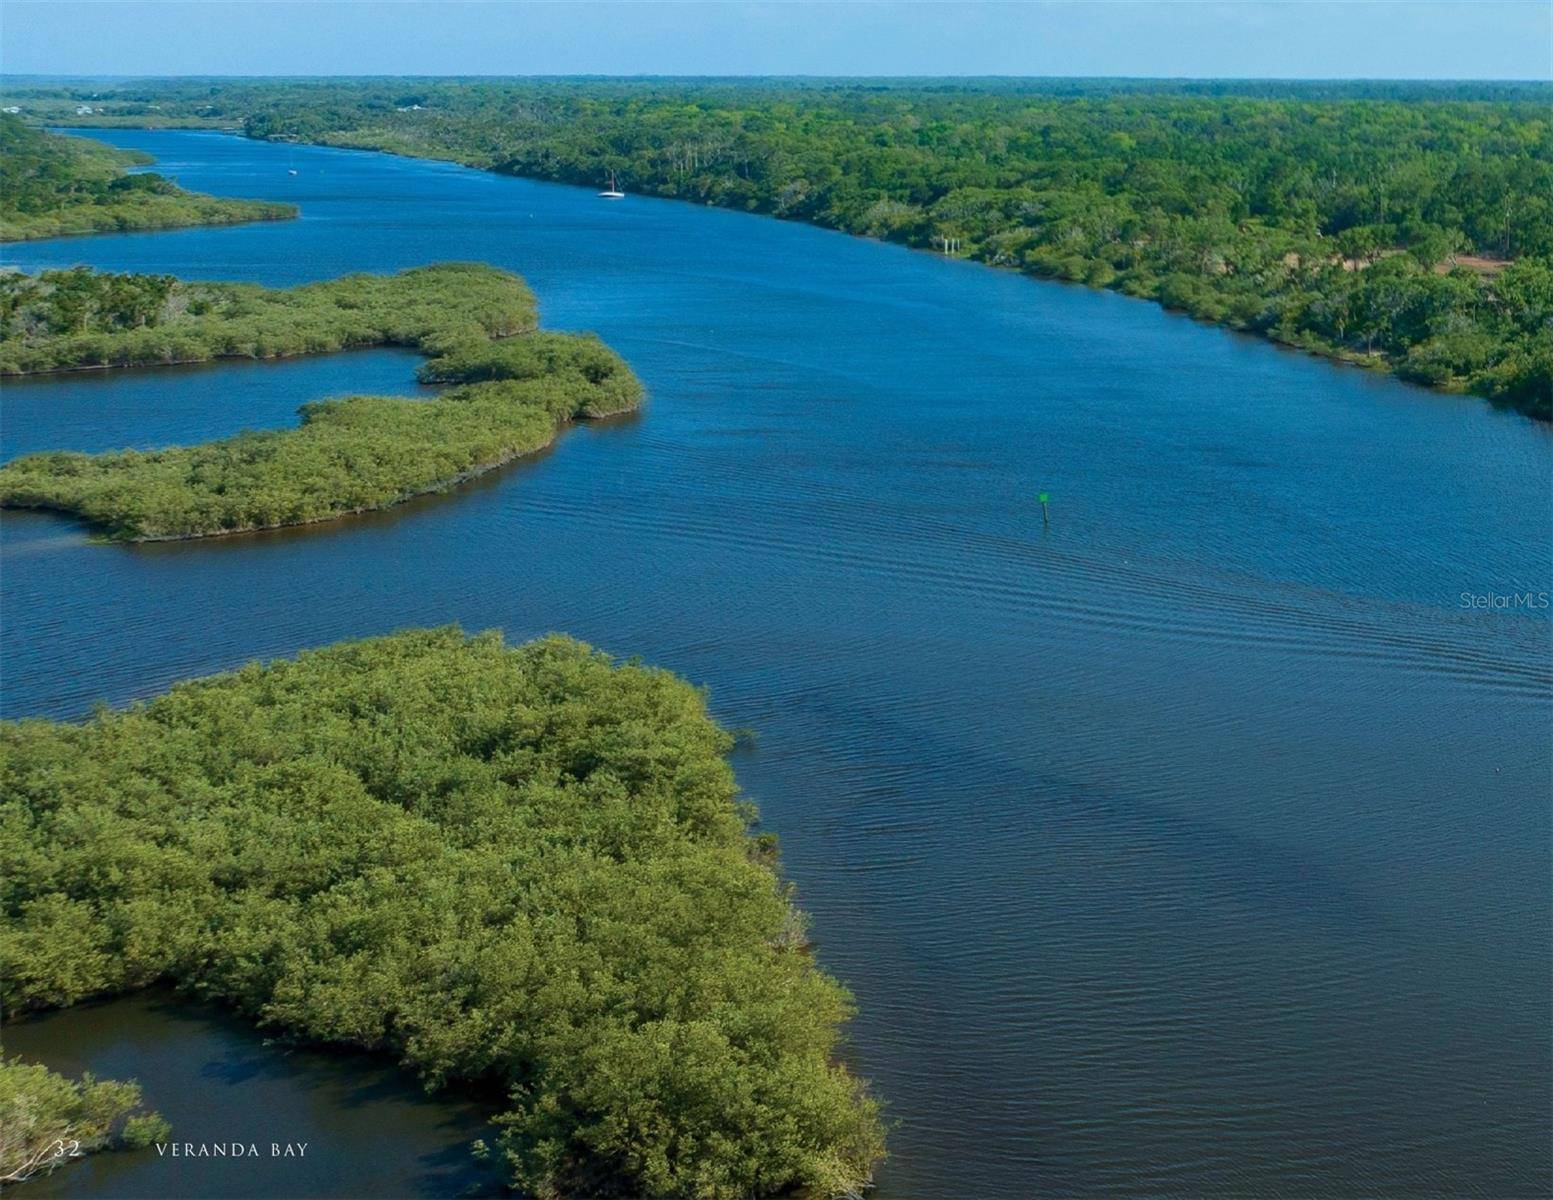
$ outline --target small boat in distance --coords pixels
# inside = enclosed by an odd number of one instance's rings
[[[618,189],[615,175],[612,171],[608,188],[598,193],[599,197],[610,199],[619,199],[624,198],[625,194]]]

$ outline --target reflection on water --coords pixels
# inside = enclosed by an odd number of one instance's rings
[[[736,768],[781,843],[826,964],[858,994],[849,1057],[881,1086],[898,1121],[882,1198],[1059,1195],[1529,1195],[1553,1190],[1550,1035],[1550,611],[1471,609],[1461,595],[1553,591],[1553,459],[1547,429],[1480,404],[1306,358],[1112,295],[1056,286],[781,222],[636,198],[606,206],[588,193],[381,156],[308,148],[289,178],[276,148],[213,135],[122,133],[113,140],[153,150],[187,187],[301,201],[301,222],[27,245],[12,253],[27,266],[74,262],[278,283],[455,258],[484,259],[528,276],[550,327],[596,330],[630,359],[652,393],[640,420],[570,431],[546,456],[389,514],[286,534],[131,548],[88,545],[70,522],[39,514],[8,516],[0,530],[0,702],[6,715],[73,713],[157,691],[173,680],[334,640],[451,621],[523,638],[560,629],[707,683],[718,718],[760,734]],[[6,408],[0,442],[42,436],[30,418]],[[1052,492],[1049,531],[1032,499]],[[78,438],[97,437],[87,405]]]

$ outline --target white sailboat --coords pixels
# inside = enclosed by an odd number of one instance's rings
[[[612,171],[608,188],[598,193],[601,198],[614,199],[623,199],[626,194],[618,189],[615,175]]]

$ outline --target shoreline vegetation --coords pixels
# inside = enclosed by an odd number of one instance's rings
[[[319,523],[386,508],[453,486],[549,446],[565,423],[629,412],[641,403],[641,384],[620,357],[593,337],[539,331],[533,294],[512,274],[477,264],[438,264],[386,277],[359,275],[278,291],[251,285],[182,282],[170,276],[114,275],[79,269],[0,277],[0,375],[328,352],[377,345],[409,346],[429,356],[419,373],[424,382],[457,385],[430,400],[355,395],[305,404],[297,428],[243,433],[204,444],[143,451],[37,453],[0,465],[0,507],[45,509],[79,517],[112,541],[180,540]]]
[[[76,1081],[20,1058],[0,1058],[0,1186],[14,1185],[49,1173],[85,1155],[105,1150],[143,1148],[170,1135],[170,1126],[160,1115],[144,1110],[140,1088],[135,1083],[96,1079],[89,1074]]]
[[[535,330],[538,304],[517,276],[478,263],[441,263],[383,276],[363,273],[277,290],[257,284],[179,280],[176,276],[105,272],[86,267],[44,270],[36,274],[0,271],[0,377],[85,369],[185,364],[230,358],[263,359],[396,345],[440,357],[464,341],[481,342]]]
[[[147,81],[93,92],[94,121],[199,119],[264,139],[297,140],[445,160],[506,174],[592,186],[615,175],[628,190],[773,215],[1147,299],[1202,320],[1445,391],[1470,392],[1542,420],[1553,419],[1553,128],[1545,118],[1553,87],[1537,84],[1174,82],[1135,80],[509,80],[414,80],[256,82],[229,80],[193,89],[174,81]],[[7,88],[8,99],[42,108],[74,100],[69,87]]]
[[[291,219],[298,215],[295,205],[263,201],[229,199],[186,191],[159,174],[148,172],[127,173],[126,168],[151,163],[151,157],[82,138],[62,136],[28,126],[13,114],[0,114],[0,175],[5,180],[0,192],[0,243],[67,236]]]
[[[157,698],[73,724],[37,718],[0,723],[0,837],[6,861],[3,1002],[12,1016],[168,983],[297,1039],[387,1053],[435,1087],[493,1087],[508,1097],[498,1147],[515,1187],[537,1197],[600,1193],[726,1200],[787,1194],[839,1199],[865,1189],[884,1148],[878,1100],[836,1060],[851,997],[815,964],[769,835],[756,836],[727,758],[733,740],[707,714],[704,694],[669,673],[615,660],[563,636],[508,648],[499,636],[439,628],[341,644],[179,685]]]

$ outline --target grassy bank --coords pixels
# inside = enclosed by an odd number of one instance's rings
[[[15,115],[0,114],[0,231],[0,243],[90,233],[148,230],[292,218],[298,211],[290,204],[220,198],[186,191],[154,172],[126,173],[126,167],[147,164],[151,159],[86,139],[61,136],[27,126]]]
[[[180,686],[154,701],[74,725],[34,719],[0,726],[0,841],[6,861],[3,988],[7,1011],[59,1006],[168,981],[299,1037],[388,1052],[435,1084],[475,1080],[508,1090],[501,1142],[515,1185],[536,1196],[610,1194],[733,1199],[790,1192],[839,1197],[862,1187],[882,1149],[876,1104],[833,1058],[849,998],[806,953],[802,919],[769,865],[770,847],[750,836],[726,756],[731,740],[709,719],[701,693],[664,672],[619,664],[564,638],[508,649],[497,636],[437,630],[346,644]]]
[[[112,288],[118,296],[169,295],[179,304],[178,316],[162,325],[35,338],[1,350],[8,365],[54,369],[322,351],[369,344],[402,343],[432,354],[421,374],[429,380],[459,384],[430,402],[362,395],[304,405],[297,429],[251,432],[196,446],[96,454],[57,452],[28,455],[0,468],[0,506],[47,509],[79,516],[112,540],[139,541],[189,538],[321,522],[390,506],[452,485],[549,445],[564,422],[625,412],[640,403],[641,385],[620,358],[594,338],[535,331],[532,294],[514,276],[486,267],[451,263],[384,278],[361,276],[279,292],[232,285],[192,285],[138,276],[86,276],[86,292]],[[133,302],[109,306],[115,315]]]

